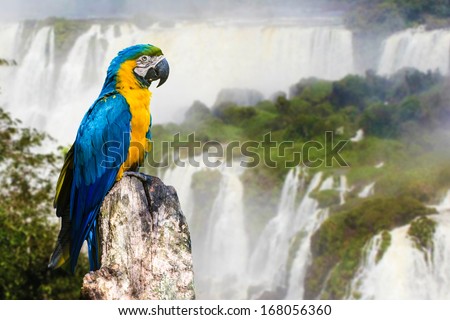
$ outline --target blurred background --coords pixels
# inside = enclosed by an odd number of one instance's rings
[[[84,256],[75,277],[45,269],[59,228],[50,202],[64,153],[72,143],[82,117],[99,93],[110,61],[122,48],[138,43],[150,43],[162,48],[172,71],[166,85],[153,90],[152,103],[154,154],[160,160],[170,156],[159,146],[180,131],[182,138],[193,132],[201,142],[215,141],[224,146],[233,141],[261,141],[268,131],[276,142],[292,141],[294,148],[264,154],[262,147],[254,150],[263,159],[270,157],[277,165],[272,169],[262,162],[255,168],[245,168],[236,164],[214,168],[146,165],[145,172],[161,177],[166,184],[175,185],[191,230],[197,299],[450,299],[450,104],[450,1],[360,0],[326,0],[320,1],[268,0],[230,1],[207,0],[141,1],[137,0],[63,1],[0,0],[0,188],[0,299],[77,299],[87,264]],[[307,162],[290,169],[284,163],[310,139],[326,144],[325,131],[333,131],[335,141],[348,140],[341,154],[349,166],[341,167],[337,162],[310,169]],[[314,150],[314,158],[325,159],[325,150]]]

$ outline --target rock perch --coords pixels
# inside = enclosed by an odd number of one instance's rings
[[[173,187],[164,185],[160,179],[136,173],[132,173],[124,176],[111,190],[105,199],[100,212],[99,223],[99,230],[101,245],[101,268],[84,276],[81,294],[83,299],[194,299],[193,272],[190,237],[186,220],[181,210],[176,192]]]

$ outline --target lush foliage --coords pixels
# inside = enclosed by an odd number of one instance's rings
[[[434,245],[433,244],[433,237],[436,227],[436,222],[426,217],[422,217],[417,219],[411,223],[408,233],[411,237],[419,250],[423,250],[426,255],[428,250],[433,250]]]
[[[315,235],[312,241],[313,262],[314,268],[310,268],[306,278],[306,298],[312,299],[318,297],[325,282],[327,282],[327,290],[323,292],[321,298],[330,299],[336,299],[345,297],[347,287],[358,267],[363,247],[365,243],[378,233],[406,224],[416,217],[425,215],[435,212],[427,208],[417,200],[410,198],[375,198],[360,202],[360,204],[349,209],[344,208],[327,219]]]
[[[426,24],[431,27],[441,27],[449,25],[450,11],[450,2],[447,0],[435,0],[431,1],[423,0],[364,0],[360,1],[350,0],[345,1],[352,6],[352,10],[348,10],[346,21],[348,25],[354,29],[359,30],[373,32],[390,32],[420,24]]]
[[[278,170],[269,170],[266,165],[257,167],[261,179],[277,182],[281,181],[286,171],[285,163],[286,159],[292,159],[293,152],[299,151],[304,144],[311,140],[324,142],[325,131],[332,131],[338,139],[348,139],[355,135],[356,131],[362,127],[367,138],[360,143],[347,145],[344,150],[347,162],[357,169],[362,165],[375,165],[377,161],[395,159],[394,163],[419,154],[428,143],[428,148],[439,148],[440,139],[435,145],[436,128],[445,127],[450,117],[450,109],[446,103],[449,93],[447,82],[437,73],[425,73],[406,68],[389,78],[384,78],[369,72],[364,76],[350,75],[339,81],[331,82],[314,79],[303,80],[292,87],[290,100],[282,95],[271,101],[266,100],[250,108],[229,103],[210,109],[198,101],[186,112],[186,120],[179,125],[154,126],[155,151],[162,159],[161,140],[173,140],[173,135],[180,132],[182,141],[188,141],[187,135],[194,132],[196,139],[203,142],[214,141],[225,145],[234,141],[253,141],[262,142],[264,134],[271,132],[271,139],[279,143],[288,141],[292,141],[292,147],[285,149],[285,156],[280,156],[279,150],[271,150],[268,154],[260,147],[255,149],[261,159],[276,161]],[[312,150],[311,157],[324,158],[324,151]],[[351,174],[358,180],[357,171]]]
[[[53,143],[49,137],[44,134],[34,130],[21,128],[19,122],[0,109],[0,188],[1,192],[0,217],[0,299],[73,299],[79,297],[82,271],[86,271],[86,259],[81,259],[81,270],[73,277],[61,271],[50,272],[47,268],[48,260],[55,242],[57,231],[56,221],[53,217],[52,198],[54,183],[52,177],[56,177],[58,169],[54,165],[60,163],[60,157],[52,153],[42,152],[46,144]]]
[[[342,298],[360,262],[363,247],[374,235],[382,233],[382,244],[376,259],[381,258],[390,245],[391,239],[388,231],[395,227],[411,223],[411,235],[421,248],[430,248],[430,238],[434,231],[431,220],[422,217],[433,212],[424,205],[438,202],[450,186],[450,133],[447,129],[450,119],[450,86],[448,80],[437,73],[425,73],[405,68],[387,79],[368,71],[365,76],[350,75],[335,82],[312,79],[303,80],[292,87],[289,98],[283,95],[261,102],[254,106],[246,107],[230,103],[220,105],[211,109],[197,101],[187,112],[184,123],[157,127],[158,133],[155,137],[156,146],[159,138],[170,139],[173,134],[180,132],[185,141],[192,131],[203,142],[214,140],[224,146],[235,141],[262,141],[265,134],[270,131],[273,140],[278,143],[292,142],[292,148],[286,148],[283,156],[278,149],[270,150],[269,154],[260,146],[255,149],[260,158],[272,159],[276,165],[273,169],[262,163],[245,171],[241,178],[244,186],[247,221],[252,239],[256,237],[276,210],[279,199],[279,189],[288,169],[285,161],[311,140],[325,144],[324,131],[333,131],[335,140],[349,140],[354,137],[358,129],[364,129],[364,139],[346,144],[341,153],[349,167],[342,167],[335,162],[330,166],[322,165],[309,171],[324,171],[326,176],[346,174],[352,189],[346,196],[346,204],[341,206],[338,192],[331,190],[314,190],[310,195],[319,201],[319,206],[331,208],[331,216],[321,227],[312,240],[314,259],[307,276],[306,293],[309,298],[315,298],[321,290],[324,298]],[[205,199],[213,199],[218,192],[205,187],[204,181],[213,179],[205,173],[195,179],[195,190]],[[374,195],[365,200],[358,197],[358,193],[370,183],[375,183]],[[293,237],[289,261],[291,262],[303,234]],[[309,156],[323,158],[325,154],[323,150],[315,150]],[[221,177],[215,176],[213,180],[217,181]]]

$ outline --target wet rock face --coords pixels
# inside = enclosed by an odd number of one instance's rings
[[[131,174],[123,177],[111,190],[105,199],[101,209],[99,222],[101,249],[101,269],[89,273],[83,278],[82,297],[86,299],[194,299],[193,272],[190,236],[186,220],[181,210],[176,192],[173,187],[164,185],[160,179],[140,174]]]

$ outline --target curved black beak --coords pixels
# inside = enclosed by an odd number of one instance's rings
[[[169,65],[166,59],[164,58],[158,63],[153,67],[148,70],[145,76],[145,80],[149,82],[151,84],[152,81],[159,80],[159,84],[156,86],[158,87],[165,83],[168,78],[169,74]]]

